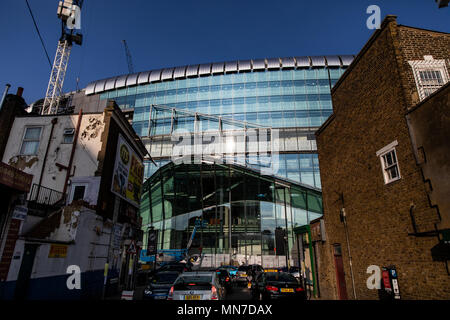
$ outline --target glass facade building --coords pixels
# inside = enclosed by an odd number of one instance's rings
[[[113,99],[122,109],[134,109],[133,126],[137,134],[154,142],[152,137],[170,135],[173,124],[171,112],[159,111],[151,106],[161,105],[178,110],[186,110],[194,113],[205,114],[273,128],[303,128],[302,133],[312,145],[308,148],[302,148],[299,142],[289,149],[280,152],[279,176],[320,188],[320,177],[313,133],[332,113],[331,88],[352,61],[353,56],[328,56],[326,57],[302,57],[248,60],[223,63],[214,63],[156,70],[96,81],[87,86],[86,94],[99,94],[100,100]],[[153,158],[158,166],[168,162],[171,155],[158,152],[151,152]],[[193,118],[186,117],[176,123],[176,127],[193,130],[194,123]],[[146,178],[150,177],[158,167],[149,160],[146,164]],[[202,130],[210,130],[214,127],[203,121]]]
[[[151,176],[145,183],[141,207],[141,214],[143,218],[143,225],[150,225],[159,230],[158,245],[161,252],[170,254],[172,249],[187,248],[198,218],[204,222],[202,227],[196,230],[188,254],[202,253],[202,266],[211,267],[232,263],[256,263],[268,267],[292,265],[299,265],[302,256],[299,249],[303,244],[298,242],[293,229],[308,224],[322,215],[322,200],[320,190],[314,189],[268,176],[261,175],[252,169],[232,164],[227,165],[215,163],[187,164],[168,163]],[[149,260],[144,249],[142,260]],[[146,243],[146,234],[143,241]]]
[[[192,250],[200,250],[204,256],[204,265],[216,265],[237,261],[273,266],[300,265],[305,256],[301,249],[303,241],[296,241],[294,229],[307,225],[322,215],[320,174],[314,133],[332,113],[331,89],[351,62],[354,56],[315,56],[248,60],[195,65],[149,71],[94,81],[85,88],[85,96],[97,96],[100,102],[113,98],[123,111],[133,111],[132,126],[146,145],[152,158],[145,161],[145,188],[142,199],[141,212],[144,234],[144,254],[146,247],[146,231],[151,225],[159,231],[158,249],[163,250],[174,250],[186,248],[196,222],[200,219],[204,225],[192,241]],[[197,163],[174,163],[174,151],[179,140],[173,138],[180,132],[184,132],[187,139],[194,141],[196,135],[208,136],[208,141],[244,137],[244,148],[230,152],[223,150],[207,161],[203,158]],[[247,135],[254,130],[265,132],[272,147],[268,156],[277,167],[270,174],[262,173],[262,149]]]

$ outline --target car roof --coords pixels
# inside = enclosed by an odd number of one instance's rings
[[[159,271],[161,272],[156,272],[156,275],[161,274],[177,274],[178,276],[179,272],[175,271]]]
[[[190,272],[185,272],[180,275],[183,276],[198,276],[202,275],[205,276],[211,276],[215,275],[215,272],[209,271],[192,271]]]
[[[293,277],[290,273],[284,272],[265,272],[265,275],[268,276],[275,276],[277,277],[286,275],[287,276]]]

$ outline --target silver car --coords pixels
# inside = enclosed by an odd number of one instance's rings
[[[225,289],[220,284],[215,272],[197,271],[199,272],[183,272],[175,281],[169,292],[167,300],[223,300],[225,297]]]

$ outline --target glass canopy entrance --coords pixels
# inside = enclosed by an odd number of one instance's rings
[[[177,258],[169,253],[185,249],[189,255],[196,254],[200,256],[201,267],[216,267],[220,265],[260,264],[265,268],[299,266],[300,258],[294,228],[308,225],[312,221],[322,216],[322,199],[320,190],[293,182],[264,175],[247,167],[242,167],[235,164],[208,163],[192,164],[175,164],[171,162],[162,167],[145,182],[141,205],[141,213],[144,236],[144,247],[141,253],[141,262],[149,261],[150,257],[146,257],[147,229],[152,226],[159,231],[157,244],[160,251],[160,259],[171,260]]]

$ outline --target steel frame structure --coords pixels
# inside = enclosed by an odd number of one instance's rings
[[[42,114],[56,114],[58,107],[60,98],[62,95],[62,90],[66,72],[70,55],[72,44],[67,40],[59,40],[54,61],[50,77],[42,110]]]

